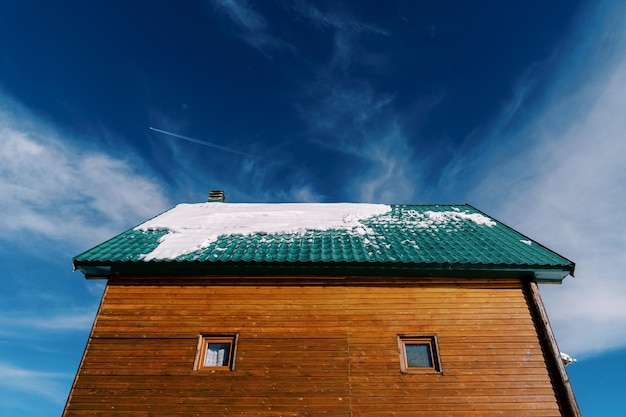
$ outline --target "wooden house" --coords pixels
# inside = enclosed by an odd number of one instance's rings
[[[559,283],[574,271],[574,263],[468,205],[284,204],[232,204],[213,202],[197,204],[182,204],[75,257],[72,264],[90,279],[107,279],[106,289],[64,411],[64,417],[95,416],[430,416],[580,416],[579,411],[539,294],[537,283]]]

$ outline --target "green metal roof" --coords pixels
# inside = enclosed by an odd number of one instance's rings
[[[269,219],[257,205],[210,203],[181,205],[145,223],[157,227],[135,227],[75,257],[72,263],[88,277],[106,276],[116,272],[140,274],[265,274],[298,273],[306,275],[323,274],[339,274],[419,276],[534,276],[538,281],[559,282],[574,271],[574,263],[468,205],[392,205],[377,214],[362,218],[346,227],[309,227],[299,230],[286,228],[284,232],[267,232],[260,226],[254,230],[256,215],[259,222],[281,222],[281,216]],[[213,238],[203,240],[201,244],[186,244],[185,231],[194,232],[196,240],[219,214],[223,216],[233,209],[253,228],[243,231],[229,223],[229,229],[213,231]],[[193,209],[200,229],[195,228],[195,217],[182,230],[167,226],[167,217]],[[177,250],[168,257],[149,255],[163,245],[167,237],[179,239]],[[314,213],[321,205],[264,205],[273,209],[300,210],[299,214]]]

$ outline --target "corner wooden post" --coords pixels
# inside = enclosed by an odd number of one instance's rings
[[[567,417],[583,417],[573,391],[569,378],[564,365],[560,357],[560,352],[543,303],[537,283],[533,280],[527,280],[524,285],[532,315],[536,325],[540,342],[544,351],[546,362],[563,415]]]

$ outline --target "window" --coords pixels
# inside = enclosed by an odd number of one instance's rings
[[[441,372],[441,368],[438,355],[437,342],[436,336],[432,335],[399,335],[398,339],[400,354],[402,372],[413,373]]]
[[[229,370],[234,370],[234,362],[236,347],[237,335],[212,335],[206,334],[200,336],[198,347],[198,351],[195,364],[194,369]]]

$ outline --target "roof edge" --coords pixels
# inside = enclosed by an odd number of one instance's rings
[[[537,242],[536,240],[513,228],[507,224],[492,216],[487,214],[481,210],[470,204],[464,204],[470,207],[485,216],[490,218],[512,231],[533,242],[544,249],[562,258],[570,263],[570,269],[569,274],[574,278],[575,268],[575,262],[551,249],[541,243]]]
[[[360,276],[438,277],[469,278],[531,278],[542,283],[561,283],[570,273],[569,268],[560,266],[547,267],[530,265],[517,267],[497,265],[455,264],[416,264],[382,263],[365,264],[357,262],[291,262],[287,264],[275,262],[227,262],[195,263],[168,261],[155,262],[118,262],[108,263],[86,262],[75,263],[74,268],[80,270],[87,279],[106,279],[114,274],[137,275],[185,276],[206,275],[240,276],[244,275],[267,276],[285,276],[289,275],[310,276],[341,276],[345,275]]]

